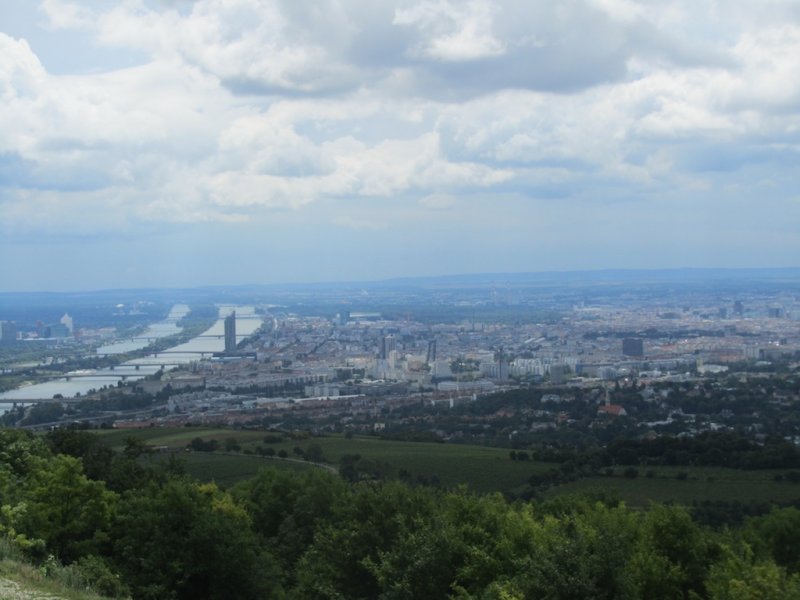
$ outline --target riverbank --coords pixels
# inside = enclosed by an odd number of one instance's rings
[[[73,398],[107,386],[115,386],[119,380],[135,381],[156,373],[164,366],[169,368],[189,363],[224,349],[224,318],[234,310],[237,314],[237,330],[241,337],[251,335],[260,327],[261,321],[251,306],[221,306],[215,308],[216,313],[210,320],[208,315],[201,314],[193,320],[190,312],[182,321],[182,329],[179,334],[158,339],[154,344],[147,345],[138,350],[121,355],[112,355],[118,361],[115,365],[88,373],[60,376],[51,381],[29,385],[0,394],[0,411],[11,409],[14,403],[34,403],[38,400],[49,400],[58,395],[67,398]]]

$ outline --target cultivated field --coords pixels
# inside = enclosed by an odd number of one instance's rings
[[[555,463],[510,461],[507,449],[465,445],[384,440],[371,436],[346,437],[338,435],[318,437],[216,428],[192,428],[154,429],[100,432],[106,441],[117,448],[122,447],[126,438],[134,437],[162,450],[156,456],[168,456],[173,450],[186,462],[187,472],[203,481],[213,480],[224,486],[249,478],[265,467],[292,469],[321,468],[303,460],[294,449],[306,450],[314,444],[322,450],[322,464],[337,468],[343,456],[357,454],[380,465],[389,477],[404,477],[411,481],[437,482],[446,487],[464,485],[477,492],[519,492],[525,489],[529,476],[557,467]],[[571,493],[603,493],[621,498],[632,506],[644,506],[651,501],[690,504],[703,501],[750,502],[790,502],[800,499],[800,484],[775,481],[775,476],[787,472],[783,470],[753,471],[699,467],[668,467],[640,468],[637,478],[624,477],[624,468],[616,467],[613,476],[594,476],[551,487],[544,493],[545,497]],[[233,437],[242,449],[237,452],[186,452],[187,444],[197,436],[206,440],[216,439],[223,449],[226,440]],[[259,455],[268,448],[287,453],[288,459]]]

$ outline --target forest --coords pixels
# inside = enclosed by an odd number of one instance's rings
[[[41,437],[21,430],[0,429],[0,528],[2,553],[20,555],[33,564],[58,564],[79,574],[85,586],[109,597],[158,598],[410,599],[415,598],[493,599],[552,598],[800,598],[800,510],[779,507],[764,515],[746,519],[741,526],[714,529],[697,524],[684,507],[654,504],[646,510],[633,510],[620,502],[597,497],[564,496],[545,501],[509,501],[500,495],[473,494],[464,488],[442,489],[399,482],[349,481],[323,471],[294,472],[269,468],[229,489],[187,477],[179,458],[150,462],[143,442],[130,438],[118,453],[92,433],[60,428]]]

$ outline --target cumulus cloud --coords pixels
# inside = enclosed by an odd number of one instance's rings
[[[4,231],[146,231],[148,224],[244,223],[272,213],[330,211],[324,221],[361,232],[398,219],[396,197],[419,212],[450,209],[463,194],[484,200],[469,202],[478,222],[498,218],[490,199],[495,193],[536,202],[576,202],[601,207],[628,200],[663,210],[653,199],[691,197],[719,207],[725,194],[759,194],[769,180],[772,196],[794,198],[800,132],[800,13],[791,2],[774,2],[767,16],[746,3],[639,2],[634,0],[569,0],[562,2],[415,0],[326,0],[312,5],[271,0],[124,1],[82,3],[46,0],[39,5],[47,29],[68,31],[101,45],[134,49],[148,58],[139,66],[91,74],[53,75],[27,40],[0,31],[0,210]],[[336,204],[357,199],[371,204],[370,219],[338,216]]]
[[[505,44],[494,36],[491,31],[494,10],[490,3],[474,1],[453,3],[446,0],[427,1],[405,8],[401,8],[396,11],[393,23],[399,25],[413,26],[419,29],[424,38],[420,45],[408,49],[411,56],[422,56],[445,61],[465,61],[502,55],[505,51]]]
[[[40,5],[40,9],[47,19],[47,24],[50,28],[59,29],[88,29],[92,27],[95,14],[88,7],[72,2],[60,0],[43,0]]]

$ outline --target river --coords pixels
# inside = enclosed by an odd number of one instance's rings
[[[165,353],[153,354],[123,363],[113,368],[76,372],[70,380],[65,377],[44,383],[26,386],[0,394],[0,415],[10,409],[14,401],[42,399],[50,399],[58,393],[67,398],[106,386],[116,386],[121,374],[130,374],[125,381],[133,381],[157,372],[163,363],[167,369],[201,359],[199,352],[210,353],[224,351],[224,319],[232,310],[236,310],[236,330],[238,339],[253,333],[261,326],[261,320],[252,306],[226,306],[219,307],[219,318],[207,331],[187,342],[168,349]],[[137,337],[155,338],[178,333],[180,329],[175,321],[189,312],[186,305],[175,305],[164,321],[152,325]],[[150,343],[146,340],[129,340],[114,343],[98,348],[98,354],[118,354],[142,348]]]

